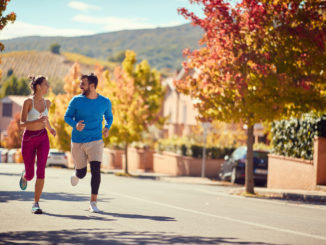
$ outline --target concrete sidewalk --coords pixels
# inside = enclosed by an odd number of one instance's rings
[[[313,203],[326,204],[326,186],[319,186],[318,190],[311,191],[305,190],[279,189],[270,189],[263,187],[255,187],[254,189],[255,193],[252,197],[275,199],[298,201]],[[176,183],[195,184],[209,185],[222,186],[226,186],[230,187],[230,195],[237,195],[250,196],[244,194],[245,189],[243,185],[238,185],[230,183],[230,182],[214,180],[209,178],[194,177],[188,176],[169,176],[164,174],[160,174],[148,172],[130,172],[131,177],[137,178],[157,180]],[[109,171],[105,171],[106,174],[124,175],[122,170],[111,170]]]

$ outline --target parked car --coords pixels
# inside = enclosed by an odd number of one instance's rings
[[[66,153],[55,149],[50,149],[48,156],[48,158],[46,166],[60,166],[66,168],[68,167],[68,162]]]
[[[8,150],[7,158],[7,162],[10,163],[15,163],[15,158],[16,152],[19,150],[17,149],[12,149]]]
[[[225,156],[225,162],[223,163],[219,172],[219,178],[223,180],[228,180],[232,182],[232,183],[236,183],[243,182],[245,178],[245,167],[247,151],[247,147],[240,147],[232,152],[231,156]],[[259,182],[265,184],[267,183],[268,169],[268,152],[264,151],[259,151],[253,150],[253,164],[254,178],[255,182]]]
[[[8,154],[8,150],[4,148],[0,148],[0,162],[3,163],[7,163]]]

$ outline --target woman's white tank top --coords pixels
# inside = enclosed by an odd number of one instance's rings
[[[34,98],[32,98],[32,109],[28,112],[27,117],[27,121],[34,121],[40,118],[40,116],[46,116],[48,115],[48,111],[45,100],[43,99],[45,107],[45,110],[41,113],[34,108]]]

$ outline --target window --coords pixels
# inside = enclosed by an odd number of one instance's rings
[[[183,108],[183,124],[186,124],[187,122],[187,105],[184,105]]]
[[[3,103],[2,114],[3,117],[12,117],[12,103]]]

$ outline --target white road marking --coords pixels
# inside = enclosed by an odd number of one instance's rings
[[[242,224],[249,225],[261,228],[263,228],[276,231],[281,232],[292,234],[305,237],[326,241],[326,237],[311,234],[307,233],[290,230],[261,224],[232,218],[224,216],[217,215],[203,212],[185,208],[159,202],[149,200],[132,196],[127,195],[110,191],[110,193],[119,196],[126,198],[132,199],[157,205],[165,207],[183,211],[186,212],[215,218],[225,220]]]
[[[279,200],[276,199],[272,200],[256,198],[245,197],[243,196],[239,196],[235,194],[233,195],[228,193],[216,192],[206,190],[198,189],[192,189],[194,190],[208,194],[219,196],[230,197],[235,198],[239,198],[247,200],[263,202],[268,203],[275,203],[280,205],[291,206],[308,208],[313,209],[317,209],[326,210],[326,205],[322,206],[322,204],[318,205],[319,206],[305,203],[302,203],[298,204],[286,202]]]

